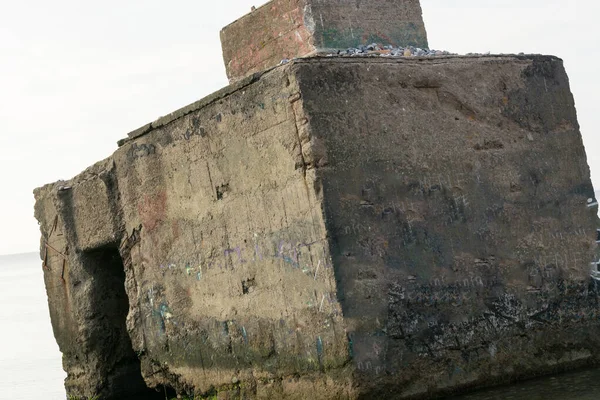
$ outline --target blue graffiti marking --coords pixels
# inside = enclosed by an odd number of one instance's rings
[[[316,343],[317,354],[319,357],[320,358],[322,356],[323,352],[323,345],[321,337],[318,337]]]

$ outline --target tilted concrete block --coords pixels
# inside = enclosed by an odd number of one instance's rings
[[[282,60],[308,56],[321,52],[325,52],[374,43],[385,45],[427,47],[427,38],[419,0],[383,0],[361,1],[337,0],[273,0],[225,27],[221,32],[221,38],[224,60],[228,78],[233,82],[251,73],[264,70],[279,64]]]
[[[58,212],[59,227],[88,213],[71,213],[49,188],[38,191],[37,215],[45,238],[59,250],[73,248],[64,258],[54,253],[45,272],[51,310],[51,317],[66,361],[68,393],[79,396],[99,393],[108,399],[123,388],[117,383],[138,373],[150,388],[170,387],[177,392],[254,398],[403,398],[489,384],[599,361],[600,355],[597,274],[591,273],[596,256],[597,206],[567,78],[560,58],[537,56],[412,58],[306,58],[255,76],[155,122],[125,139],[113,156],[115,178],[111,193],[119,213],[118,247],[78,248],[75,237],[52,228]],[[82,334],[77,345],[67,345],[74,328]],[[62,284],[59,277],[65,258],[68,276]],[[77,187],[78,178],[60,185]]]

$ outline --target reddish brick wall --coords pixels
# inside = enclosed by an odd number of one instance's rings
[[[309,54],[315,50],[312,35],[305,25],[304,18],[305,0],[274,0],[248,14],[222,29],[221,34],[224,61],[229,81],[233,82],[251,73],[267,69],[280,63],[282,59],[296,57]]]
[[[427,38],[419,0],[381,0],[359,1],[337,0],[273,0],[229,25],[221,31],[223,55],[229,80],[233,82],[251,73],[267,69],[280,63],[282,59],[308,56],[316,52],[334,49],[343,49],[371,43],[390,44],[396,46],[412,45],[420,47],[427,47]]]

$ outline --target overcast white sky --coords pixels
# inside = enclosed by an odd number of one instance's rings
[[[219,29],[248,12],[252,5],[259,6],[265,1],[241,0],[170,0],[106,0],[99,2],[75,0],[0,0],[0,214],[0,254],[38,251],[39,228],[33,217],[33,188],[60,179],[68,179],[93,163],[110,155],[116,148],[116,142],[131,130],[203,97],[227,84],[219,40]],[[598,71],[600,63],[600,0],[421,0],[431,48],[461,53],[476,52],[554,54],[564,59],[575,97],[580,123],[596,189],[600,189],[600,140],[595,130],[600,126],[600,116],[595,103],[600,90]]]

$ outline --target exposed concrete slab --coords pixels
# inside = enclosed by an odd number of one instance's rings
[[[598,294],[590,263],[596,258],[597,209],[587,201],[595,198],[567,79],[560,59],[540,56],[498,56],[494,57],[386,58],[313,58],[294,61],[163,118],[121,143],[116,153],[89,174],[36,190],[36,216],[41,224],[43,243],[51,245],[45,275],[55,335],[65,356],[69,394],[116,396],[114,366],[124,364],[119,359],[88,356],[119,348],[134,373],[136,360],[148,387],[168,386],[180,393],[218,393],[246,398],[406,398],[524,377],[598,361]],[[115,253],[121,258],[129,310],[126,321],[107,301],[119,274],[106,272],[102,265],[116,266]],[[90,197],[92,210],[74,211],[65,194]],[[112,208],[113,220],[101,219],[97,210]],[[99,234],[80,236],[98,222]],[[98,333],[113,332],[108,341],[97,341]],[[112,236],[102,232],[112,225]]]

